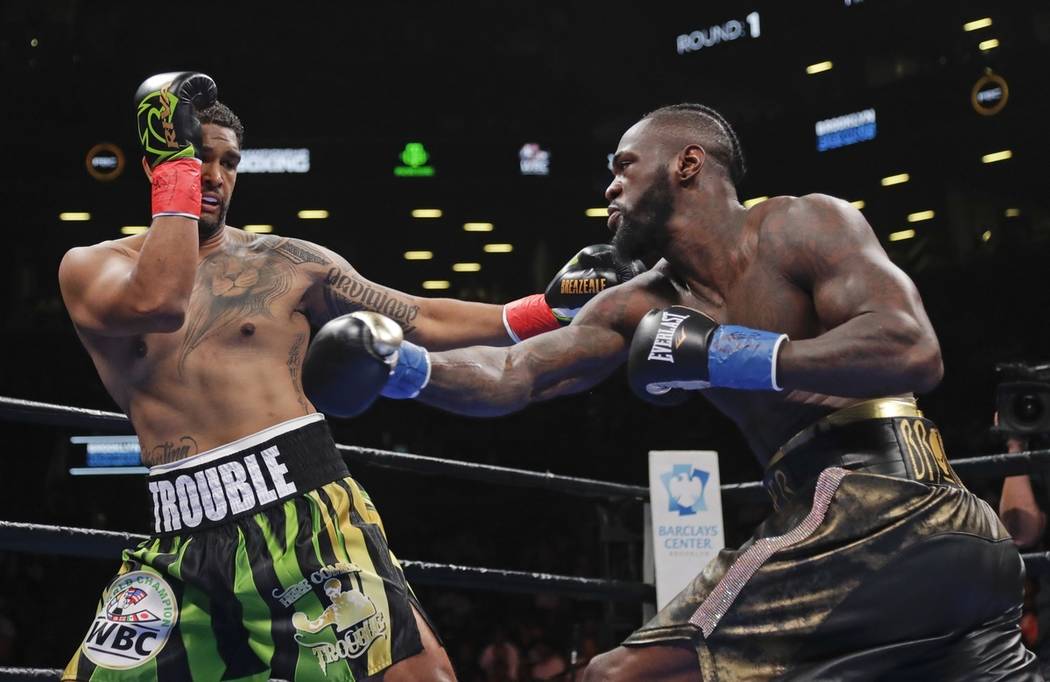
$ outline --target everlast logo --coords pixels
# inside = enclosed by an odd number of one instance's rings
[[[674,363],[672,348],[674,334],[680,325],[688,316],[664,311],[661,316],[660,329],[657,333],[648,356],[648,361],[656,360]]]
[[[172,121],[172,111],[167,86],[163,86],[160,91],[161,105],[160,119],[161,118],[166,143],[169,148],[177,148],[178,144],[176,138],[174,127]]]
[[[608,284],[605,278],[583,278],[581,279],[564,279],[561,281],[560,294],[595,294],[604,290]]]
[[[243,513],[296,493],[296,484],[286,481],[287,466],[279,461],[280,453],[275,445],[255,454],[240,455],[235,458],[195,471],[192,475],[182,474],[170,479],[151,481],[148,486],[153,498],[156,532],[169,532],[198,527],[205,518],[216,523],[235,514]]]

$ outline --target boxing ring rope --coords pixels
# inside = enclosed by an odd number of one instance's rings
[[[647,502],[649,495],[647,487],[444,459],[340,444],[337,448],[348,454],[353,464],[369,464],[380,467],[423,474],[435,474],[521,487],[536,488],[582,497]],[[547,591],[570,596],[610,599],[654,601],[654,588],[649,584],[474,567],[458,566],[408,560],[401,561],[410,580],[424,584],[517,592]],[[21,551],[100,558],[117,558],[123,549],[147,538],[143,535],[118,532],[0,521],[0,547]],[[124,432],[131,425],[126,416],[119,413],[39,402],[0,396],[0,418],[16,421]],[[1005,453],[950,460],[960,477],[971,478],[1025,474],[1038,467],[1050,465],[1050,448],[1016,453]],[[721,485],[722,494],[736,503],[759,500],[768,503],[760,481]],[[1036,575],[1050,572],[1050,551],[1022,554],[1029,574]]]
[[[432,474],[520,487],[535,488],[581,497],[618,500],[625,499],[642,502],[649,501],[648,487],[552,474],[548,472],[540,472],[431,457],[414,454],[348,445],[336,444],[341,451],[351,456],[352,463],[423,474]],[[120,413],[46,403],[0,396],[0,418],[14,421],[94,429],[102,431],[127,433],[131,426],[126,416]],[[760,481],[722,485],[722,495],[737,503],[764,501],[766,497]]]
[[[443,564],[412,560],[400,560],[408,580],[421,584],[493,591],[529,593],[544,592],[579,598],[630,601],[655,601],[654,586],[642,583],[531,572]],[[146,535],[122,532],[18,522],[0,521],[0,547],[9,550],[40,554],[103,559],[119,559],[122,549],[135,545],[147,539]]]
[[[0,667],[0,682],[11,680],[56,680],[60,678],[62,670],[56,669],[22,668],[10,667]]]
[[[646,487],[444,459],[407,453],[337,444],[353,463],[421,474],[433,474],[551,491],[580,497],[645,502],[650,498]],[[418,584],[476,590],[529,593],[544,592],[587,599],[655,602],[655,588],[650,584],[603,579],[401,560],[407,579]],[[118,559],[122,550],[148,538],[141,534],[0,520],[0,548],[20,552],[102,559]],[[12,421],[125,433],[131,425],[125,414],[0,396],[0,418]],[[960,477],[979,478],[1026,474],[1050,464],[1050,448],[1016,453],[1004,453],[950,460]],[[721,485],[722,496],[735,503],[769,503],[760,481]],[[0,667],[0,680],[58,679],[62,671],[56,669]],[[1050,574],[1050,551],[1021,554],[1029,575]]]
[[[338,444],[340,450],[353,456],[353,463],[424,474],[434,474],[522,487],[538,488],[581,497],[649,501],[648,487],[558,475],[547,472],[540,472],[438,458],[393,451]],[[115,432],[127,431],[130,421],[121,413],[0,396],[0,418],[15,421],[72,427],[80,427]],[[1002,453],[949,460],[960,477],[983,478],[1028,474],[1042,467],[1050,466],[1050,449],[1038,449],[1015,453]],[[721,484],[722,495],[737,503],[761,501],[765,504],[767,500],[761,481]]]

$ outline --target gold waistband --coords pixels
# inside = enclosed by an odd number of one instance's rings
[[[923,413],[918,408],[914,398],[881,398],[862,402],[840,409],[825,416],[797,433],[785,442],[774,454],[766,466],[767,470],[775,464],[789,452],[812,439],[816,435],[835,427],[866,420],[900,417],[922,417]]]

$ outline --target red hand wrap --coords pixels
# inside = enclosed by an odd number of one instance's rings
[[[560,328],[561,324],[545,301],[544,294],[535,294],[505,304],[503,311],[504,324],[510,337],[517,342],[533,336]]]
[[[179,159],[158,164],[152,171],[152,216],[179,216],[199,220],[201,209],[201,160],[191,158],[189,159]]]

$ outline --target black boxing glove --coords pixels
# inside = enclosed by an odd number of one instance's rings
[[[720,325],[704,313],[684,306],[673,306],[662,310],[652,310],[640,321],[633,338],[628,359],[628,375],[631,388],[640,397],[649,401],[674,389],[697,390],[714,387],[754,390],[782,390],[776,380],[777,357],[782,344],[789,339],[787,335],[734,325]]]
[[[135,95],[139,138],[149,167],[155,169],[159,163],[175,159],[199,157],[198,150],[201,138],[200,123],[195,114],[195,109],[204,109],[217,101],[217,85],[208,75],[194,72],[170,72],[151,76],[140,85]]]
[[[360,311],[338,317],[325,324],[316,334],[307,352],[303,366],[303,389],[310,401],[321,411],[339,417],[355,416],[366,410],[380,394],[394,398],[414,398],[429,380],[429,357],[425,349],[404,340],[401,328],[392,320],[374,312]]]
[[[134,97],[139,137],[153,187],[152,217],[175,215],[199,220],[201,198],[199,149],[201,136],[200,123],[195,114],[195,109],[203,109],[217,100],[217,88],[215,82],[205,74],[193,72],[172,72],[151,76],[140,85]]]
[[[561,324],[569,324],[578,312],[593,296],[607,288],[630,280],[647,269],[642,261],[625,259],[611,244],[598,244],[585,247],[557,273],[548,286],[544,295],[545,301]]]
[[[513,301],[504,306],[503,316],[508,335],[516,342],[569,324],[580,309],[594,296],[609,287],[626,282],[647,269],[642,262],[625,259],[614,247],[608,244],[597,244],[582,249],[557,273],[548,286],[544,294],[537,294]]]

